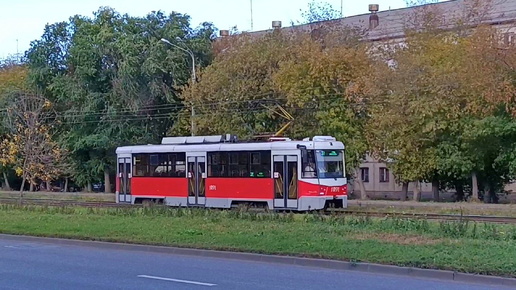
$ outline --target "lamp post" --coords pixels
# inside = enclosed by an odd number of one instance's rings
[[[161,41],[184,52],[185,52],[190,55],[192,62],[192,70],[191,74],[192,80],[192,85],[194,85],[196,81],[195,61],[195,57],[192,51],[188,49],[183,48],[177,45],[172,43],[166,39],[162,38],[161,37]],[[195,125],[194,120],[195,112],[193,103],[192,101],[191,114],[191,135],[194,136],[195,134]]]

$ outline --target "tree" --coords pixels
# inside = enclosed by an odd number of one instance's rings
[[[477,196],[476,188],[489,192],[490,197],[510,178],[507,160],[499,155],[508,150],[505,142],[490,142],[488,146],[484,145],[489,139],[508,138],[512,133],[508,115],[511,111],[514,86],[511,80],[511,72],[507,67],[512,55],[513,48],[504,48],[505,55],[501,59],[500,46],[498,33],[489,27],[479,26],[465,35],[461,29],[442,30],[440,20],[427,22],[407,31],[406,42],[387,54],[392,66],[379,66],[373,112],[370,127],[375,154],[384,160],[391,160],[390,165],[400,182],[406,182],[423,180],[433,182],[434,199],[438,199],[439,188],[455,188],[460,199],[465,186],[473,189],[473,196]],[[433,10],[434,19],[441,19]],[[465,182],[469,177],[472,182]]]
[[[311,23],[330,20],[337,19],[342,17],[341,12],[334,9],[332,5],[326,2],[316,1],[312,1],[308,3],[308,10],[301,10],[301,16],[303,19],[300,23]]]
[[[0,62],[0,105],[2,108],[6,108],[10,95],[15,92],[27,89],[27,84],[26,80],[28,71],[26,66],[13,59],[7,59]],[[8,141],[7,137],[9,132],[5,126],[0,126],[0,134],[3,140],[0,144],[0,171],[2,172],[5,188],[10,190],[10,186],[7,173],[8,174],[15,162],[15,152]],[[6,119],[5,121],[6,114],[1,114],[1,123],[5,125]]]
[[[116,169],[114,151],[117,146],[139,143],[157,143],[176,119],[182,105],[180,98],[181,86],[188,82],[190,75],[189,57],[180,50],[167,47],[160,39],[182,39],[178,44],[192,49],[196,57],[196,63],[204,66],[211,61],[210,42],[214,29],[210,23],[204,23],[197,29],[190,28],[189,16],[174,12],[167,16],[161,11],[153,12],[142,18],[121,15],[111,8],[103,7],[96,12],[93,18],[74,16],[68,21],[47,26],[41,39],[32,43],[27,55],[32,81],[55,105],[59,112],[60,130],[59,142],[73,157],[73,179],[85,188],[90,188],[92,182],[104,179],[106,191],[110,191],[110,174]]]
[[[15,158],[8,160],[10,162],[14,161],[16,174],[22,177],[22,184],[20,188],[20,194],[23,193],[25,182],[28,181],[32,188],[40,180],[47,183],[59,176],[57,165],[62,157],[62,152],[57,143],[52,140],[52,127],[50,121],[55,118],[51,108],[51,103],[46,99],[40,96],[24,93],[18,93],[13,96],[7,111],[10,132],[7,137],[6,146],[9,150],[9,154]]]
[[[367,90],[367,81],[371,67],[365,44],[359,44],[353,29],[345,27],[336,27],[323,34],[289,33],[277,31],[261,36],[252,38],[246,35],[241,35],[225,43],[227,50],[217,55],[213,63],[200,73],[199,82],[185,90],[183,95],[187,103],[192,103],[195,108],[197,129],[199,134],[212,134],[233,133],[244,139],[248,139],[258,135],[272,135],[288,122],[273,111],[279,105],[292,115],[293,120],[286,133],[289,137],[298,138],[323,134],[331,134],[346,143],[347,170],[353,176],[358,164],[364,157],[367,146],[363,134],[363,127],[367,115],[364,97]]]

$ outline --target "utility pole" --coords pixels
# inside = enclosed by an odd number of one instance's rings
[[[192,62],[192,69],[191,73],[192,81],[192,88],[195,88],[196,78],[195,61],[195,57],[193,53],[190,49],[186,49],[172,43],[166,39],[162,38],[161,37],[161,41],[170,45],[185,52],[190,55]],[[195,124],[194,120],[195,116],[195,111],[194,106],[192,101],[191,112],[191,135],[195,137]]]
[[[253,0],[250,0],[250,4],[251,20],[251,31],[253,31]]]

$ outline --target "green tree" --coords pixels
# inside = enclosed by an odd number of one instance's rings
[[[7,109],[10,98],[13,93],[28,89],[27,78],[28,71],[25,65],[14,59],[6,59],[0,62],[0,108]],[[2,173],[4,187],[10,191],[10,186],[8,177],[8,173],[12,168],[16,160],[15,156],[16,154],[14,149],[8,140],[8,137],[10,132],[6,123],[7,121],[5,110],[0,115],[2,127],[0,125],[0,136],[2,137],[3,141],[0,146],[0,170]]]
[[[256,37],[245,35],[239,35],[225,43],[226,47],[218,54],[213,63],[200,73],[199,82],[184,92],[185,101],[193,104],[196,114],[195,123],[200,134],[210,134],[233,133],[244,139],[259,135],[272,135],[289,121],[275,113],[274,108],[279,105],[292,115],[293,121],[285,133],[290,137],[297,138],[325,134],[333,135],[346,143],[347,168],[350,175],[354,175],[359,161],[363,159],[367,147],[363,133],[363,126],[367,117],[365,98],[371,66],[365,45],[353,40],[358,38],[352,29],[328,29],[326,33],[317,36],[303,33],[287,33],[277,31]],[[181,128],[185,132],[187,123]],[[176,126],[175,130],[182,130]]]
[[[179,50],[170,48],[159,39],[164,38],[173,41],[180,38],[180,43],[194,52],[198,64],[204,66],[211,62],[210,42],[214,29],[210,23],[204,23],[197,29],[190,28],[189,16],[174,12],[167,16],[161,11],[153,12],[142,18],[119,14],[111,8],[104,7],[95,12],[93,18],[74,16],[68,21],[47,26],[41,39],[32,43],[27,55],[32,80],[57,106],[61,123],[59,140],[73,157],[73,179],[82,186],[91,187],[91,182],[104,179],[106,191],[110,190],[110,173],[116,169],[114,151],[117,146],[139,143],[151,143],[158,142],[175,120],[182,105],[179,95],[183,85],[190,80],[190,68],[189,57]]]
[[[308,3],[308,10],[301,10],[301,15],[302,19],[301,23],[311,23],[330,20],[337,19],[342,17],[341,12],[333,8],[333,7],[330,3],[321,1],[312,1]]]

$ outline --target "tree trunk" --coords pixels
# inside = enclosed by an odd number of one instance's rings
[[[45,183],[47,192],[51,192],[52,190],[51,186],[51,182],[50,181],[46,181]]]
[[[495,187],[491,184],[488,182],[487,184],[486,182],[484,193],[484,202],[487,203],[498,203],[498,198],[496,194]]]
[[[432,183],[432,187],[433,199],[435,202],[439,202],[440,201],[439,190],[439,181],[437,180],[433,180]]]
[[[499,198],[496,192],[494,187],[491,187],[489,192],[491,199],[492,203],[498,204],[499,202]]]
[[[472,179],[472,195],[471,200],[474,201],[478,201],[479,199],[478,185],[478,181],[477,176],[475,172],[473,172],[471,177]]]
[[[104,193],[111,193],[111,187],[109,171],[106,168],[104,171]]]
[[[20,188],[20,198],[21,198],[23,194],[24,188],[26,182],[26,178],[24,177],[23,176],[22,181]]]
[[[419,202],[421,201],[421,186],[419,181],[415,181],[414,183],[413,196],[413,200]]]
[[[402,187],[401,197],[400,199],[401,201],[405,201],[407,200],[408,190],[409,182],[403,182]]]
[[[33,192],[34,190],[34,183],[33,182],[29,182],[29,192]]]
[[[358,167],[355,172],[355,182],[358,186],[360,191],[360,199],[362,200],[366,200],[368,199],[364,184],[362,181],[362,177],[360,173],[360,169]]]
[[[11,190],[11,189],[7,175],[7,174],[4,170],[3,175],[5,187],[6,190]]]
[[[464,188],[462,184],[458,184],[454,187],[456,187],[456,201],[463,201],[464,199]]]
[[[68,184],[69,180],[67,176],[65,179],[64,191],[63,189],[64,192],[68,192]]]
[[[86,192],[92,192],[92,185],[90,181],[88,181],[86,188]]]

